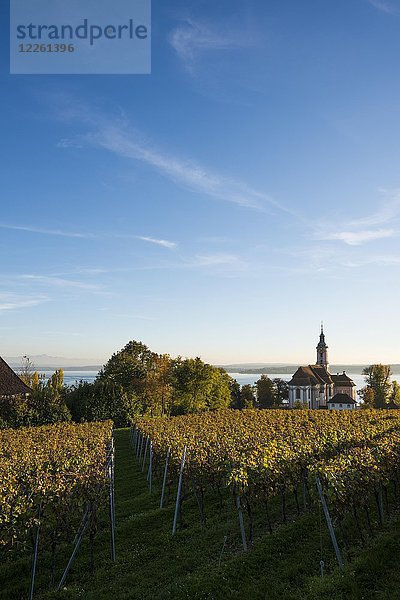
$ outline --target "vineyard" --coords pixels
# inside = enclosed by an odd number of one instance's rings
[[[75,549],[87,530],[92,543],[97,528],[98,512],[108,502],[110,483],[108,475],[111,458],[112,422],[76,425],[64,424],[25,428],[16,430],[8,429],[0,432],[0,545],[3,556],[14,556],[33,551],[33,565],[31,591],[32,597],[37,556],[40,549],[51,549],[51,577],[53,585],[56,573],[56,551],[59,546],[75,540]]]
[[[397,597],[400,583],[396,561],[400,551],[400,495],[398,491],[399,415],[394,411],[324,412],[310,411],[215,411],[183,417],[138,420],[130,430],[114,430],[116,449],[116,554],[110,563],[113,501],[111,472],[111,424],[60,425],[1,432],[1,498],[0,599],[18,600],[22,598],[107,600],[111,598],[195,600],[253,599],[290,600],[336,600],[379,597],[386,600]],[[336,556],[317,486],[319,480],[344,563],[342,571],[336,568]],[[73,564],[65,579],[64,575],[73,555]],[[36,567],[36,583],[32,588],[32,576]]]
[[[400,472],[400,417],[396,411],[257,411],[251,410],[237,411],[227,410],[218,412],[170,418],[141,419],[135,423],[133,441],[139,458],[144,464],[147,452],[151,458],[151,470],[168,480],[182,472],[180,484],[195,495],[203,522],[206,515],[205,499],[213,492],[221,498],[225,489],[230,490],[241,517],[241,511],[248,516],[247,541],[242,525],[242,536],[245,547],[253,537],[253,517],[256,506],[264,506],[266,525],[271,533],[274,526],[269,509],[271,501],[280,498],[283,523],[287,518],[287,501],[292,498],[297,514],[319,503],[316,482],[324,496],[319,498],[328,505],[335,524],[341,529],[346,515],[350,513],[363,540],[360,512],[366,520],[368,531],[372,533],[372,512],[381,525],[390,508],[389,498],[398,499],[398,479]]]

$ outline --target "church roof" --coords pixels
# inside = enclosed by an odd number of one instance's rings
[[[357,404],[356,403],[348,394],[336,393],[332,398],[328,400],[328,404],[331,403],[353,404]]]
[[[351,387],[349,386],[354,387],[355,385],[354,381],[349,377],[348,377],[344,371],[340,374],[332,374],[331,376],[333,381],[336,386]]]
[[[288,385],[301,386],[316,385],[319,383],[317,379],[309,367],[304,366],[298,368]]]
[[[312,369],[314,373],[318,375],[321,380],[325,383],[329,385],[332,384],[332,379],[330,374],[326,367],[322,365],[310,365],[311,370]]]
[[[24,383],[4,360],[0,356],[0,397],[5,396],[23,395],[31,393],[31,389]]]
[[[321,365],[310,365],[299,367],[293,376],[288,385],[295,386],[303,386],[327,384],[331,384],[332,380],[329,373],[325,367]]]

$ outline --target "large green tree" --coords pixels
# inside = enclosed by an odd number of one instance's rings
[[[239,409],[243,408],[241,405],[241,387],[239,383],[238,383],[236,379],[232,379],[230,383],[231,401],[230,406],[234,409]]]
[[[392,389],[390,394],[390,398],[389,400],[394,403],[400,407],[400,386],[399,384],[395,379],[392,383]]]
[[[183,359],[179,357],[174,361],[173,376],[173,401],[172,413],[178,414],[202,411],[229,407],[231,400],[231,392],[230,388],[231,380],[230,376],[222,369],[217,368],[203,362],[199,357]]]
[[[276,402],[276,390],[274,385],[271,379],[269,379],[267,375],[263,374],[256,382],[257,396],[257,403],[260,408],[272,408]]]
[[[97,382],[110,384],[123,391],[129,397],[135,397],[135,402],[137,406],[137,411],[141,414],[149,414],[153,416],[169,414],[171,409],[173,366],[172,358],[168,354],[160,355],[153,352],[142,342],[130,341],[124,348],[112,356],[98,375]]]
[[[241,389],[240,400],[240,408],[255,408],[256,401],[255,390],[255,386],[248,384],[244,384]]]
[[[147,371],[140,390],[140,396],[142,400],[144,413],[148,412],[151,416],[164,415],[169,415],[171,410],[172,396],[173,368],[173,362],[171,358],[168,354],[161,355],[153,354],[151,363]]]
[[[115,425],[120,427],[129,425],[135,415],[141,414],[142,406],[133,392],[126,392],[121,386],[109,381],[96,381],[92,383],[82,381],[70,389],[67,395],[67,403],[72,415],[73,420],[77,422],[87,421],[104,420],[109,419],[113,420]]]
[[[282,405],[284,401],[288,400],[289,395],[289,391],[288,382],[280,378],[274,378],[273,381],[275,388],[275,392],[276,404],[278,405]]]
[[[392,389],[390,365],[374,364],[364,369],[363,373],[366,385],[358,393],[366,408],[376,408],[380,409],[385,407],[389,400]]]
[[[134,392],[140,394],[143,390],[148,372],[152,369],[155,355],[145,344],[132,340],[123,349],[116,353],[114,353],[100,372],[97,379],[99,381],[111,383],[120,386],[125,390]]]
[[[232,379],[224,369],[212,367],[211,380],[211,385],[207,400],[207,408],[213,410],[227,408],[230,406],[231,400],[231,383]]]
[[[136,414],[154,416],[198,412],[230,407],[232,399],[233,381],[225,370],[203,362],[200,358],[179,358],[173,359],[167,354],[160,355],[153,352],[141,342],[131,341],[121,350],[113,354],[99,374],[94,384],[81,384],[70,392],[68,401],[74,420],[89,420],[103,418],[111,418],[122,424],[126,422]]]
[[[71,416],[70,412],[66,404],[66,398],[67,390],[63,380],[63,371],[60,369],[54,372],[50,378],[46,381],[35,372],[32,382],[32,393],[30,397],[30,404],[32,412],[32,421],[36,424],[57,423],[55,422],[70,420]]]
[[[48,424],[71,420],[71,415],[66,404],[67,389],[63,382],[63,372],[61,369],[55,372],[47,381],[43,375],[39,376],[38,372],[31,369],[32,363],[28,360],[24,366],[24,370],[19,374],[31,388],[31,393],[26,396],[13,396],[2,398],[0,405],[0,427],[15,427]]]

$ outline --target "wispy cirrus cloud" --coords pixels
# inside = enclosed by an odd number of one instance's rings
[[[393,237],[396,232],[392,229],[379,229],[375,230],[345,231],[340,231],[328,233],[321,233],[316,235],[316,239],[323,240],[335,240],[342,241],[349,245],[360,245],[375,240]]]
[[[57,142],[57,147],[62,148],[82,148],[82,144],[77,141],[77,137],[76,139],[67,138],[63,138]]]
[[[120,157],[140,162],[182,187],[200,195],[220,200],[258,211],[286,213],[297,220],[302,219],[292,208],[278,201],[265,191],[256,189],[247,183],[209,168],[190,158],[178,157],[168,151],[161,150],[133,127],[123,111],[113,117],[106,114],[70,95],[58,94],[53,97],[52,108],[56,118],[69,122],[79,122],[87,127],[87,133],[79,134],[76,142],[83,146],[91,146],[106,150]],[[253,43],[256,36],[249,35]]]
[[[391,15],[400,16],[400,6],[398,0],[368,0],[369,4],[381,11]]]
[[[245,267],[245,262],[239,257],[235,255],[231,254],[217,253],[218,254],[197,255],[192,263],[190,263],[191,266],[202,267],[228,266],[241,267]]]
[[[400,190],[393,190],[391,191],[383,190],[380,192],[389,198],[382,204],[378,211],[369,215],[350,221],[349,224],[358,227],[367,227],[380,225],[392,222],[400,217]]]
[[[245,31],[226,27],[217,27],[213,24],[191,18],[187,18],[174,28],[167,39],[188,72],[193,74],[195,69],[196,63],[206,54],[224,51],[229,51],[242,48],[254,47],[256,43],[256,36]]]
[[[177,247],[179,243],[168,240],[155,238],[150,236],[144,236],[140,235],[115,233],[105,234],[100,233],[98,234],[87,232],[83,233],[79,232],[72,232],[67,230],[49,229],[32,226],[23,226],[0,223],[0,229],[4,229],[20,231],[30,233],[61,237],[93,240],[100,239],[135,239],[151,243],[165,248],[172,249]]]
[[[58,275],[81,275],[94,276],[106,274],[115,271],[115,269],[111,269],[102,267],[76,267],[72,272],[72,274],[69,270],[67,273],[62,273]]]
[[[154,149],[150,144],[145,142],[126,127],[122,127],[117,124],[110,123],[106,126],[102,120],[98,124],[97,131],[86,136],[87,141],[93,145],[107,150],[121,157],[143,162],[169,179],[182,186],[187,188],[196,193],[235,204],[244,207],[264,211],[273,209],[293,215],[291,210],[277,201],[268,194],[259,191],[239,181],[212,171],[193,161],[181,159]]]
[[[32,282],[60,288],[72,288],[89,291],[96,292],[100,291],[101,287],[95,284],[89,284],[81,281],[62,278],[61,277],[41,275],[31,274],[18,275],[18,279],[23,280],[27,282]]]
[[[56,229],[49,229],[33,226],[23,226],[0,223],[0,228],[3,229],[13,230],[32,233],[55,236],[71,238],[90,239],[95,239],[97,235],[90,233],[84,233],[72,232],[64,230]]]
[[[314,232],[314,239],[321,240],[333,240],[341,241],[348,245],[352,246],[361,245],[375,240],[391,238],[395,237],[399,231],[400,209],[400,194],[399,190],[387,191],[383,190],[382,193],[389,197],[380,207],[377,211],[369,215],[351,219],[346,218],[346,230],[340,224],[336,226],[330,222],[320,222]],[[387,227],[381,227],[387,225]]]
[[[21,309],[25,308],[29,308],[41,304],[50,300],[47,296],[39,295],[41,296],[34,296],[17,294],[12,292],[0,292],[0,311],[8,311]]]
[[[152,321],[156,319],[153,317],[139,314],[121,313],[117,313],[112,315],[115,317],[122,318],[134,319],[141,320],[147,320]]]
[[[159,239],[146,236],[135,236],[137,239],[151,243],[165,248],[172,249],[176,248],[178,244],[175,242],[162,239]]]
[[[366,256],[356,257],[355,259],[344,262],[343,265],[349,268],[358,268],[372,265],[380,267],[398,267],[400,264],[400,255],[374,255],[372,256]]]

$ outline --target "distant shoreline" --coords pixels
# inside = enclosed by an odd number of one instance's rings
[[[78,365],[74,366],[50,365],[38,365],[34,364],[33,369],[34,371],[43,372],[53,371],[61,369],[65,372],[84,371],[90,371],[97,372],[101,370],[104,365],[86,365],[82,366]],[[17,364],[9,363],[9,364],[17,373],[21,368],[21,364]]]
[[[53,368],[57,369],[61,368],[64,371],[93,371],[97,372],[101,370],[102,369],[104,365],[85,365],[83,366],[69,366],[65,367],[61,366],[62,367],[46,367],[46,370],[50,370]],[[38,367],[38,369],[43,369],[43,367]]]
[[[229,372],[234,372],[240,374],[264,374],[268,375],[283,374],[293,375],[299,365],[284,365],[276,366],[276,365],[257,368],[243,366],[239,365],[217,365]],[[346,365],[330,365],[329,369],[332,374],[344,372],[362,375],[363,369],[370,366],[369,364],[359,365],[350,364]],[[400,375],[400,364],[390,365],[392,375]]]
[[[292,375],[296,370],[299,365],[293,364],[267,364],[264,366],[255,366],[247,365],[243,364],[214,365],[231,373],[244,374],[268,375],[283,374]],[[83,371],[94,372],[98,372],[102,369],[104,365],[86,365],[64,366],[60,365],[35,365],[34,369],[38,371],[54,371],[61,368],[65,372]],[[339,373],[345,371],[349,373],[358,374],[362,375],[363,369],[369,366],[368,364],[348,364],[346,365],[341,364],[337,365],[330,365],[330,373]],[[392,375],[400,375],[400,364],[390,365]],[[11,367],[17,370],[22,366],[10,363]]]

